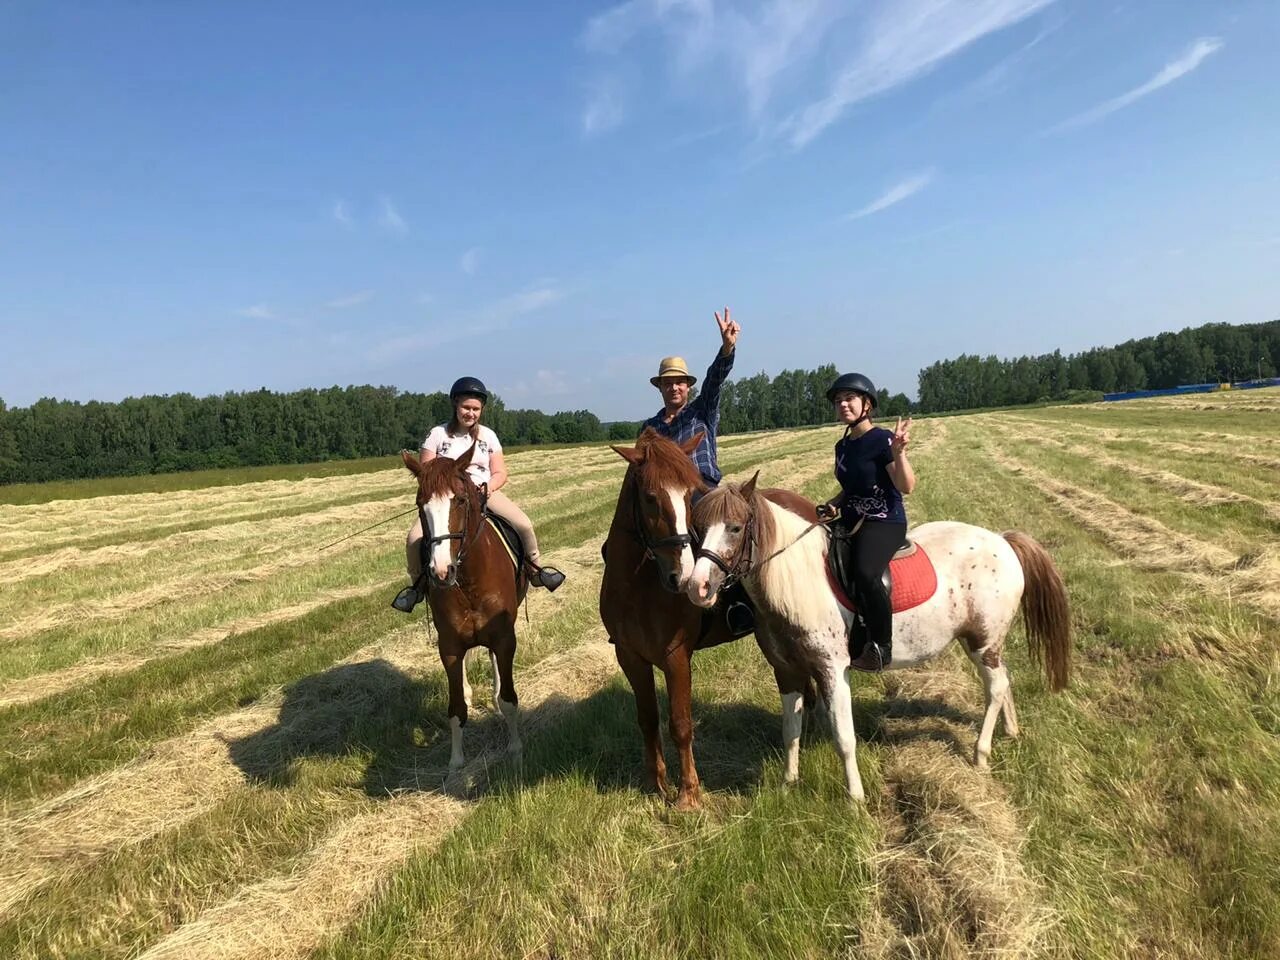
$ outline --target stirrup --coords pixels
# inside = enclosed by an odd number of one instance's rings
[[[868,640],[865,644],[860,654],[850,664],[851,668],[866,672],[875,673],[882,672],[889,664],[891,660],[891,654],[874,641]]]
[[[550,592],[554,592],[566,579],[565,575],[556,568],[548,566],[535,566],[531,562],[530,566],[534,566],[534,571],[529,577],[529,585],[544,587]]]
[[[413,584],[400,591],[391,603],[391,606],[398,611],[405,613],[410,613],[423,598]]]

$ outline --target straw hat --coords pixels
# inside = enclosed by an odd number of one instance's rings
[[[650,378],[650,383],[656,387],[661,387],[661,379],[669,377],[681,377],[688,380],[690,387],[697,383],[697,378],[690,374],[685,359],[679,356],[672,356],[661,359],[658,375]]]

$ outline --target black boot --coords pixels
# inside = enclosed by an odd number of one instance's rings
[[[879,672],[890,665],[892,657],[892,608],[890,595],[881,581],[859,591],[858,606],[866,626],[866,640],[859,655],[850,663],[852,668],[868,672]]]
[[[417,589],[415,585],[410,585],[399,592],[390,605],[399,612],[410,613],[423,598]]]
[[[756,620],[754,608],[744,587],[739,581],[721,593],[726,625],[732,637],[737,639],[754,632]]]
[[[529,575],[529,583],[534,586],[545,587],[549,592],[553,592],[566,580],[565,575],[554,567],[542,566],[530,563],[533,572]]]

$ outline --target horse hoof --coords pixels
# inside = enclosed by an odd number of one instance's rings
[[[679,812],[692,812],[700,810],[702,806],[700,798],[694,795],[681,794],[676,800],[672,808]]]

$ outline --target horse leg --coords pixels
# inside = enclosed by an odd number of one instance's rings
[[[1005,732],[1011,738],[1018,738],[1020,731],[1013,699],[1011,682],[1008,678],[1008,672],[1006,666],[1006,678],[1009,685],[1005,695],[1002,710]]]
[[[620,644],[615,644],[615,655],[632,688],[636,703],[638,721],[644,744],[644,758],[650,781],[658,793],[664,800],[668,798],[667,774],[660,737],[655,682],[652,666],[630,650]]]
[[[469,651],[463,653],[462,662],[462,695],[468,711],[473,707],[473,695],[472,686],[467,675],[466,664],[467,655]]]
[[[695,810],[701,807],[700,784],[694,761],[692,749],[693,736],[691,702],[691,661],[692,651],[687,647],[681,646],[669,653],[664,669],[669,700],[669,726],[671,737],[679,755],[681,766],[681,782],[675,806],[677,810]]]
[[[972,651],[969,655],[982,678],[986,697],[986,709],[980,733],[976,744],[974,762],[980,768],[987,768],[996,720],[1003,710],[1011,710],[1011,700],[1007,669],[1002,662],[998,647],[990,646],[983,650]],[[1017,727],[1015,718],[1013,726]]]
[[[522,773],[522,743],[518,726],[518,699],[514,685],[513,667],[516,644],[514,634],[500,639],[494,648],[490,648],[490,655],[495,671],[495,698],[496,706],[507,723],[509,735],[508,754],[512,761],[518,775]]]
[[[825,671],[818,679],[820,693],[828,705],[835,746],[844,764],[849,798],[856,802],[865,802],[865,796],[856,759],[856,735],[853,722],[851,693],[847,669],[848,659],[842,658],[829,663]]]
[[[806,693],[806,689],[812,687],[811,681],[801,673],[775,667],[774,672],[782,703],[782,735],[784,751],[784,782],[788,784],[796,782],[799,777],[799,757]]]
[[[451,771],[462,767],[465,763],[462,742],[462,729],[466,722],[468,711],[467,702],[464,695],[465,669],[465,653],[447,652],[442,645],[440,653],[441,659],[447,678],[449,690],[449,701],[448,714],[451,731],[451,754],[449,764]]]

